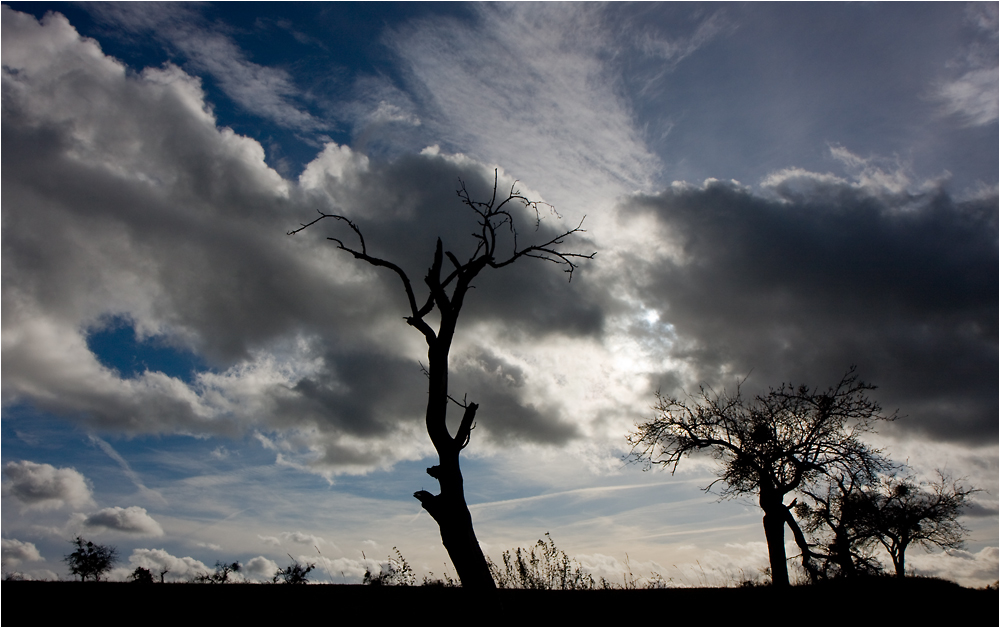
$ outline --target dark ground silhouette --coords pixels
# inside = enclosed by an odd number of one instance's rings
[[[807,626],[899,626],[998,625],[998,595],[996,590],[968,589],[943,580],[879,578],[854,582],[834,581],[782,590],[773,587],[573,591],[499,589],[501,608],[482,604],[461,588],[429,587],[379,587],[359,585],[159,584],[52,582],[3,582],[2,625],[210,625],[214,626],[299,625],[415,625],[652,626],[675,625],[765,626],[784,625]],[[426,613],[428,608],[447,609],[443,612]]]

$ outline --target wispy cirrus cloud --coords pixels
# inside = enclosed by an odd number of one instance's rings
[[[561,201],[581,201],[598,192],[629,191],[647,187],[659,168],[658,159],[647,150],[627,106],[601,57],[613,38],[603,25],[599,9],[577,5],[522,6],[518,5],[479,6],[474,24],[461,24],[449,19],[416,22],[384,37],[400,57],[413,93],[418,94],[425,112],[421,118],[448,147],[461,147],[478,158],[503,164],[511,172],[543,183],[545,194]]]
[[[966,9],[967,23],[974,33],[972,41],[960,57],[952,62],[953,70],[961,73],[938,84],[934,95],[942,102],[944,114],[959,117],[967,126],[981,126],[997,120],[1000,109],[998,98],[998,85],[1000,78],[997,55],[998,35],[998,6],[994,3],[969,3]]]
[[[117,463],[118,463],[122,470],[132,483],[139,489],[143,496],[151,498],[163,505],[167,502],[159,492],[149,488],[144,484],[139,476],[131,467],[128,463],[108,442],[92,434],[88,438]]]
[[[96,3],[86,8],[98,18],[135,36],[144,37],[151,36],[163,42],[185,57],[193,70],[211,76],[223,92],[238,105],[248,112],[272,121],[280,126],[302,132],[315,133],[328,129],[329,124],[308,111],[301,101],[305,95],[296,85],[292,75],[280,68],[261,65],[250,60],[244,50],[216,25],[208,24],[195,7],[178,4],[165,4],[139,7],[114,3]]]

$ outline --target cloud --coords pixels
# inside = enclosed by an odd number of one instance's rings
[[[55,13],[40,22],[4,7],[4,154],[3,171],[3,354],[5,402],[25,401],[49,412],[78,418],[97,428],[127,432],[235,435],[252,431],[267,434],[286,460],[326,474],[361,473],[428,454],[420,407],[427,388],[417,363],[427,358],[421,337],[402,322],[406,302],[398,277],[352,259],[323,238],[355,236],[342,225],[323,223],[291,239],[284,233],[322,210],[349,213],[363,230],[370,252],[395,260],[419,286],[438,236],[459,258],[473,253],[475,217],[454,194],[461,179],[475,199],[492,193],[493,169],[463,156],[427,153],[375,163],[346,147],[328,144],[297,180],[286,180],[266,164],[260,143],[217,126],[198,79],[171,65],[131,73]],[[457,337],[452,354],[457,359],[483,354],[479,344],[498,334],[508,346],[529,349],[547,337],[597,338],[604,324],[600,291],[569,283],[556,267],[534,259],[482,275],[463,310],[462,327],[479,331]],[[527,386],[491,392],[496,411],[483,407],[481,425],[500,441],[523,440],[560,444],[577,434],[563,412],[546,400],[538,371],[526,371]],[[140,343],[152,338],[196,355],[210,366],[188,382],[150,369],[128,379],[104,365],[87,345],[87,335],[121,319],[130,322]],[[521,241],[545,241],[577,224],[546,213],[535,230],[533,212],[515,207]],[[513,179],[501,172],[500,186],[509,189]],[[474,372],[469,387],[488,382]],[[580,237],[580,250],[594,250]]]
[[[281,547],[281,541],[278,537],[272,536],[268,536],[258,535],[259,540],[266,545],[277,547]]]
[[[258,556],[246,561],[243,565],[242,572],[245,577],[257,580],[265,580],[270,581],[279,569],[279,565],[274,561],[262,556]]]
[[[128,508],[114,507],[105,508],[97,512],[83,516],[81,523],[88,528],[101,530],[102,529],[111,530],[139,536],[163,536],[164,532],[161,526],[148,514],[144,508],[133,506]]]
[[[938,88],[937,96],[944,102],[944,111],[948,114],[960,117],[970,126],[979,126],[988,124],[997,120],[998,112],[998,97],[996,88],[1000,74],[996,65],[990,68],[979,68],[968,71],[958,78],[943,84]]]
[[[1000,566],[1000,550],[996,547],[986,547],[974,553],[963,550],[946,550],[942,552],[929,552],[913,551],[906,553],[908,571],[922,576],[938,577],[953,581],[967,587],[982,587],[996,583],[998,570]]]
[[[28,461],[12,461],[4,464],[3,471],[9,480],[3,484],[4,497],[11,496],[21,503],[26,509],[53,510],[69,506],[80,507],[93,503],[91,489],[85,477],[73,468],[57,468],[48,464],[41,464]]]
[[[212,571],[204,563],[190,557],[178,558],[161,549],[142,549],[134,549],[129,558],[129,563],[134,567],[143,567],[149,569],[157,578],[161,572],[167,571],[164,577],[164,581],[190,581],[198,576]]]
[[[166,501],[160,493],[145,486],[138,475],[132,469],[126,460],[106,441],[94,435],[89,435],[91,442],[95,444],[110,457],[117,462],[125,474],[141,492],[143,496],[154,499],[162,505],[166,505]]]
[[[314,564],[336,582],[344,583],[359,582],[367,570],[379,571],[379,562],[373,559],[368,559],[363,561],[341,557],[342,558],[331,559],[325,556],[320,556],[315,558],[309,558],[308,563]]]
[[[238,105],[248,112],[273,121],[280,126],[306,132],[317,132],[328,128],[328,124],[315,117],[300,104],[303,94],[286,71],[253,63],[232,39],[202,18],[196,9],[182,6],[152,7],[146,10],[138,10],[131,6],[110,4],[86,7],[98,20],[111,24],[133,36],[155,38],[186,57],[192,69],[211,75],[225,94]]]
[[[14,539],[5,538],[0,541],[0,547],[2,547],[2,555],[5,565],[9,565],[15,567],[19,565],[23,562],[31,562],[44,560],[35,545],[29,542],[24,542]]]
[[[444,17],[415,21],[385,34],[384,41],[399,55],[411,93],[422,95],[420,119],[445,147],[460,147],[481,160],[496,160],[518,176],[535,175],[549,187],[544,192],[556,202],[583,201],[596,195],[607,198],[622,192],[643,189],[658,171],[659,161],[645,146],[613,76],[602,60],[617,54],[616,24],[608,25],[610,11],[591,5],[477,5],[472,23]],[[647,47],[663,50],[662,40],[647,39]],[[683,53],[668,53],[675,61]]]
[[[997,88],[1000,74],[996,52],[998,39],[998,12],[996,4],[984,3],[969,3],[966,12],[968,25],[972,30],[971,42],[958,60],[952,64],[961,74],[943,81],[936,87],[935,96],[943,103],[943,113],[960,118],[966,126],[982,126],[996,121],[1000,107]]]
[[[323,538],[317,536],[297,531],[295,532],[282,532],[280,536],[283,539],[299,544],[303,544],[313,546],[323,545],[327,543]]]
[[[764,570],[768,563],[766,542],[749,542],[745,543],[726,543],[720,550],[706,549],[696,555],[700,556],[696,562],[681,562],[665,566],[654,561],[624,560],[602,554],[583,554],[575,557],[587,572],[593,575],[598,582],[602,577],[612,582],[623,583],[633,582],[639,586],[665,586],[681,588],[700,587],[728,587],[737,586],[747,581],[760,582],[766,581]],[[677,548],[677,555],[687,557],[695,547]],[[795,550],[788,546],[788,555],[794,555]]]
[[[850,364],[857,364],[863,378],[880,386],[874,397],[890,412],[898,408],[905,417],[886,429],[970,443],[995,441],[998,293],[997,200],[996,193],[959,202],[938,186],[909,190],[898,177],[874,177],[869,164],[859,162],[860,174],[856,182],[792,169],[768,177],[760,193],[732,183],[711,180],[700,186],[678,184],[655,195],[631,197],[623,203],[623,218],[654,229],[661,243],[658,249],[637,248],[630,254],[634,295],[658,318],[649,331],[671,339],[668,351],[689,369],[681,381],[671,380],[678,372],[661,371],[660,382],[678,388],[705,383],[721,388],[751,374],[747,385],[756,389],[789,381],[823,387],[836,383]]]

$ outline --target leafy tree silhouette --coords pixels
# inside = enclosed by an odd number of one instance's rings
[[[789,587],[784,540],[784,526],[789,526],[800,549],[806,571],[812,571],[813,554],[791,511],[796,503],[784,504],[785,495],[811,485],[821,476],[839,471],[871,479],[890,465],[881,452],[862,441],[860,435],[873,432],[876,421],[896,419],[880,415],[881,407],[866,395],[876,387],[860,382],[852,366],[838,384],[825,391],[784,384],[752,399],[743,398],[738,385],[735,394],[717,394],[702,387],[699,394],[685,401],[657,393],[656,418],[638,424],[626,438],[632,447],[631,459],[645,463],[647,469],[656,464],[675,471],[682,457],[705,450],[722,463],[719,477],[705,488],[706,492],[720,482],[723,498],[755,494],[764,513],[763,522],[773,585]]]
[[[129,580],[134,583],[143,584],[153,584],[154,580],[152,572],[147,568],[139,566],[129,575]]]
[[[438,524],[442,539],[464,589],[496,590],[485,556],[479,545],[464,494],[464,483],[459,460],[460,452],[469,444],[478,404],[470,402],[458,402],[450,396],[448,388],[449,354],[461,310],[472,282],[485,268],[500,269],[524,258],[537,258],[563,266],[571,279],[579,258],[592,259],[595,254],[566,253],[559,248],[566,237],[583,232],[582,224],[539,244],[519,248],[513,208],[519,204],[535,212],[536,228],[540,221],[540,202],[528,199],[517,190],[515,181],[506,196],[498,196],[498,171],[494,171],[493,197],[487,202],[472,200],[462,180],[457,193],[463,204],[473,211],[479,227],[472,235],[477,245],[471,257],[463,262],[445,248],[438,237],[431,266],[424,279],[428,292],[425,300],[419,303],[410,279],[402,268],[395,263],[369,255],[360,227],[345,216],[320,212],[318,218],[288,233],[295,234],[328,217],[344,223],[354,232],[358,245],[348,245],[341,239],[329,237],[342,250],[374,266],[388,269],[400,278],[408,300],[409,312],[404,320],[423,335],[428,347],[428,397],[425,418],[427,430],[440,462],[426,471],[440,483],[440,493],[436,495],[422,489],[413,495]],[[449,400],[463,408],[463,415],[455,436],[450,435],[446,420]],[[437,331],[428,321],[428,317],[436,309],[438,316]],[[451,268],[445,266],[446,258]]]
[[[82,582],[91,577],[95,582],[100,581],[102,575],[110,570],[117,561],[118,557],[117,549],[113,546],[96,544],[77,536],[71,543],[76,547],[75,551],[65,556],[64,560],[68,565],[71,573],[80,576]]]

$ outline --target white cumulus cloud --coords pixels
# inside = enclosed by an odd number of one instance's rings
[[[279,568],[278,563],[263,556],[257,556],[247,561],[243,564],[242,571],[243,575],[252,580],[271,580]]]
[[[133,551],[129,558],[129,562],[132,567],[143,567],[149,569],[153,573],[155,578],[159,578],[159,573],[164,573],[164,581],[189,581],[202,574],[211,573],[211,569],[200,561],[190,557],[177,557],[162,549],[150,549],[140,548]]]
[[[2,548],[2,556],[4,563],[12,566],[16,566],[24,562],[40,561],[44,560],[35,545],[30,542],[24,542],[14,539],[5,538],[0,541],[0,548]]]
[[[7,461],[2,470],[8,479],[3,485],[3,495],[12,497],[28,509],[48,510],[62,508],[67,506],[78,507],[85,506],[93,503],[90,486],[82,474],[71,468],[57,468],[48,464],[25,461]]]
[[[143,508],[135,506],[125,508],[117,507],[105,508],[94,513],[82,517],[82,525],[94,529],[106,529],[141,536],[163,536],[163,529]]]

